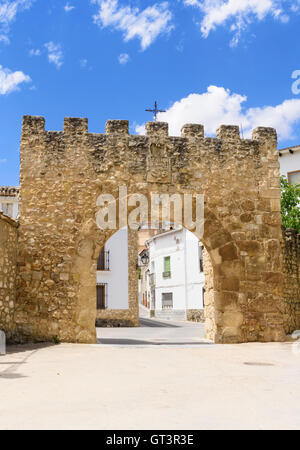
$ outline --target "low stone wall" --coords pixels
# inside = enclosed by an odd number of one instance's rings
[[[14,329],[14,317],[16,297],[16,285],[17,263],[17,253],[18,225],[15,221],[4,215],[0,211],[0,329],[5,332],[8,340],[12,337]]]
[[[289,334],[296,330],[300,330],[300,235],[294,230],[288,229],[283,231],[283,236],[284,238],[282,243],[284,263],[284,298],[286,303],[285,318],[285,331]]]
[[[96,327],[112,328],[121,327],[139,327],[139,319],[137,315],[133,312],[129,310],[103,310],[103,311],[97,311]]]
[[[199,310],[199,309],[197,310],[187,310],[187,320],[193,322],[205,323],[205,312],[203,308],[203,310]]]
[[[155,310],[155,315],[154,317],[161,320],[170,321],[176,321],[180,322],[182,321],[186,321],[187,317],[186,310],[179,310],[173,309],[167,310],[169,309],[163,310],[164,309],[158,310],[159,309]]]

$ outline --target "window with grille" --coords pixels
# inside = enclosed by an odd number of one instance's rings
[[[171,278],[171,257],[169,256],[164,258],[164,268],[163,277],[166,278]]]
[[[105,251],[105,248],[102,248],[100,252],[97,264],[97,270],[100,271],[109,271],[110,269],[110,256],[109,251]]]
[[[295,183],[300,184],[300,169],[299,171],[291,172],[288,173],[288,180],[290,184],[294,184]]]
[[[163,293],[162,296],[162,309],[173,309],[173,293]]]
[[[103,283],[99,283],[98,285],[97,283],[97,310],[103,310],[107,309],[107,295],[108,293],[107,284]]]

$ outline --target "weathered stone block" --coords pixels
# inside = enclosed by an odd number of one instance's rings
[[[181,130],[181,136],[187,138],[204,138],[204,127],[203,125],[195,124],[187,124],[183,126]]]
[[[232,140],[239,140],[240,138],[240,131],[239,126],[225,125],[221,125],[217,130],[216,135],[218,139],[225,140],[231,139]]]
[[[162,122],[148,122],[146,125],[146,135],[149,136],[168,137],[169,131],[169,127],[168,123]]]
[[[126,120],[108,120],[106,124],[106,126],[105,131],[107,135],[128,135],[129,133],[129,122]]]
[[[237,245],[241,251],[246,252],[249,256],[254,255],[256,255],[260,253],[262,249],[261,246],[260,242],[256,241],[237,241]]]
[[[223,261],[229,261],[233,260],[238,259],[237,250],[237,249],[234,243],[232,241],[224,246],[218,249]]]

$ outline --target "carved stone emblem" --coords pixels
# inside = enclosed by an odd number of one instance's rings
[[[157,140],[151,142],[150,147],[149,154],[147,160],[147,181],[154,183],[167,183],[171,182],[171,161],[167,153],[166,145],[165,145]]]

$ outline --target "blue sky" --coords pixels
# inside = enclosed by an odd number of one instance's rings
[[[219,123],[243,125],[245,136],[250,136],[252,128],[258,125],[277,127],[281,147],[300,144],[300,53],[299,42],[300,0],[174,0],[170,1],[138,0],[0,0],[0,185],[19,184],[19,150],[22,116],[26,114],[45,116],[47,130],[61,130],[64,116],[88,117],[90,132],[104,132],[106,119],[129,119],[132,133],[142,133],[145,121],[151,120],[151,115],[143,110],[158,100],[160,107],[168,111],[158,118],[169,122],[171,134],[177,135],[184,123],[193,122],[204,123],[207,135],[214,135]]]

